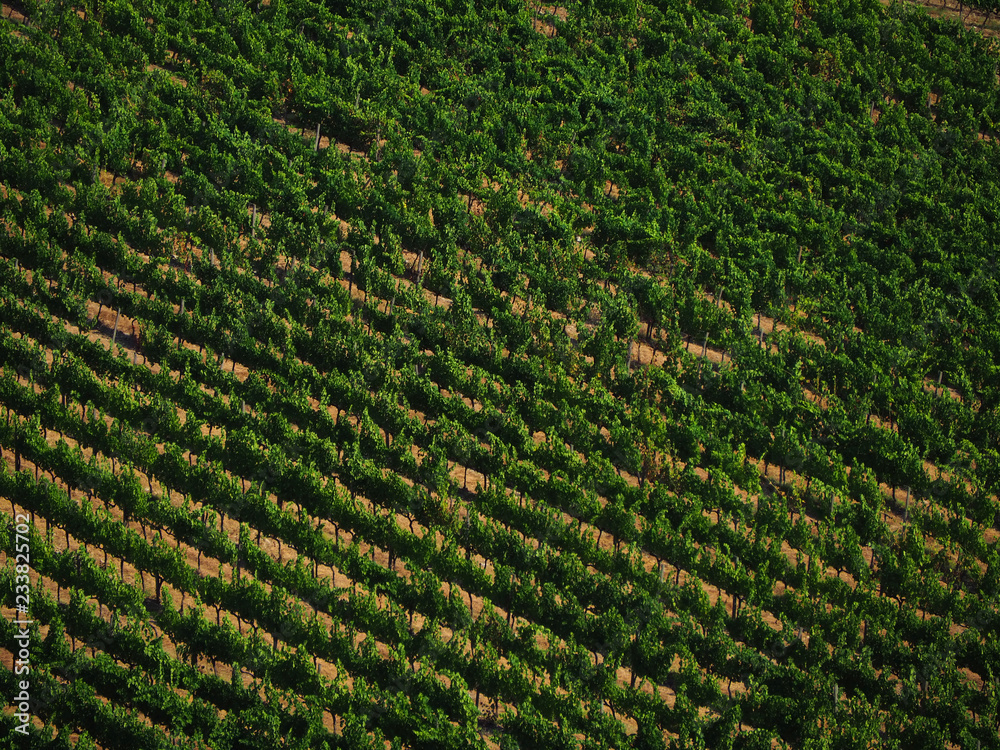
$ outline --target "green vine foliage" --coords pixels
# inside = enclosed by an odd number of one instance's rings
[[[870,2],[452,3],[283,0],[245,4],[102,0],[88,4],[27,2],[5,6],[0,36],[0,495],[7,500],[0,585],[6,605],[18,590],[15,517],[30,520],[34,741],[109,747],[616,747],[995,746],[998,723],[998,327],[997,51],[987,37],[906,6]]]

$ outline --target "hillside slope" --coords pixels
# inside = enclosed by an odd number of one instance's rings
[[[31,611],[30,732],[35,747],[676,747],[996,747],[1000,742],[1000,371],[1000,216],[1000,58],[991,39],[903,6],[867,1],[659,3],[267,2],[241,4],[103,0],[80,5],[35,1],[4,5],[0,29],[0,494],[4,499],[0,682],[16,696],[17,612]],[[3,732],[24,725],[8,708]]]

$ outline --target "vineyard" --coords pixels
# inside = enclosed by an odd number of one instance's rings
[[[872,0],[568,0],[560,7],[521,0],[251,0],[6,0],[0,22],[0,629],[1,732],[31,748],[486,748],[1000,748],[1000,47],[984,32],[998,12],[989,1],[976,5],[984,34],[909,6]]]

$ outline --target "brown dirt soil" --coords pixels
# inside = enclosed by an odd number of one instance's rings
[[[908,4],[921,7],[932,17],[941,19],[959,21],[966,29],[977,32],[988,38],[1000,38],[1000,18],[995,14],[987,14],[958,2],[953,2],[934,0],[906,0]],[[889,6],[893,4],[893,0],[880,0],[884,5]]]

